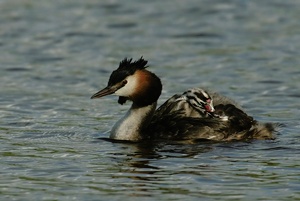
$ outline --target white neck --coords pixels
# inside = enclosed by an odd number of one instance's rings
[[[111,131],[110,138],[112,139],[121,140],[138,141],[142,139],[142,129],[148,126],[155,111],[157,103],[155,102],[150,105],[142,107],[138,107],[133,103],[131,107],[127,112],[124,117],[121,118],[113,127]]]

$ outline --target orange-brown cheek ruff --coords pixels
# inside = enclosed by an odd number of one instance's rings
[[[160,79],[154,74],[146,70],[138,70],[135,72],[135,76],[136,76],[138,81],[136,82],[138,83],[134,92],[129,98],[135,103],[138,105],[142,106],[146,106],[151,104],[157,101],[161,93],[162,87],[162,85]]]

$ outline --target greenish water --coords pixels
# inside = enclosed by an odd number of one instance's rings
[[[300,114],[300,63],[299,54],[300,44],[299,11],[300,1],[258,1],[233,0],[225,1],[192,0],[182,1],[131,1],[106,0],[66,1],[0,0],[0,7],[0,154],[0,200],[202,200],[300,200],[299,124]],[[97,138],[108,136],[107,132],[129,107],[118,105],[116,97],[107,97],[100,100],[90,100],[90,96],[105,85],[111,72],[124,57],[138,58],[143,55],[149,62],[149,69],[161,77],[164,87],[159,103],[176,93],[195,86],[207,87],[230,97],[243,105],[247,112],[259,121],[283,123],[275,141],[261,141],[188,145],[159,143],[154,145],[142,144],[110,143]]]

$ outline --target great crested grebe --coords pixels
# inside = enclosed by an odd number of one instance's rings
[[[250,139],[273,139],[272,134],[274,130],[273,124],[269,123],[259,123],[245,113],[239,106],[229,99],[216,93],[209,93],[203,89],[197,88],[190,89],[180,95],[176,94],[169,99],[156,110],[157,102],[162,90],[162,85],[160,79],[152,72],[146,70],[148,62],[141,57],[139,60],[135,61],[126,58],[120,62],[119,67],[110,76],[107,87],[94,94],[91,98],[98,98],[112,94],[119,96],[118,103],[123,104],[128,100],[133,102],[131,107],[125,115],[113,127],[110,134],[110,138],[117,140],[137,141],[153,139],[180,140],[205,140],[224,141]]]

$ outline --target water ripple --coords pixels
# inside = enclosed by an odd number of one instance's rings
[[[41,1],[24,0],[20,1],[0,1],[1,28],[0,33],[1,66],[0,71],[0,146],[1,200],[197,200],[299,200],[299,130],[300,126],[299,95],[300,84],[299,79],[299,1],[229,1],[187,0],[145,1],[129,0],[125,2],[106,0]],[[164,87],[160,103],[172,95],[194,86],[203,86],[226,95],[242,104],[246,111],[260,121],[284,123],[275,140],[263,141],[216,143],[199,141],[183,142],[126,143],[107,140],[111,127],[126,111],[130,105],[119,106],[115,97],[108,97],[92,102],[89,97],[98,89],[106,86],[110,74],[124,57],[138,58],[143,55],[149,62],[149,69],[161,77]]]

